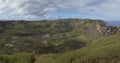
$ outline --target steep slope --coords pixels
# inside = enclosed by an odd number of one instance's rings
[[[79,49],[73,52],[63,54],[55,55],[56,54],[43,55],[37,58],[37,59],[36,63],[120,63],[120,29],[117,33],[108,37],[102,37],[95,42],[91,44],[91,45],[86,48]]]
[[[38,21],[0,21],[0,53],[3,54],[12,54],[25,51],[28,52],[35,52],[39,54],[57,53],[62,53],[72,51],[76,49],[77,49],[81,48],[86,47],[93,42],[94,42],[98,39],[103,36],[103,32],[104,33],[106,34],[106,30],[110,30],[106,27],[109,27],[110,26],[103,21],[101,20],[79,19],[60,19],[60,20]],[[102,30],[102,28],[106,28],[105,29]]]
[[[101,20],[80,19],[59,19],[61,20],[37,21],[0,21],[0,63],[34,63],[34,60],[35,62],[35,63],[119,63],[120,61],[120,45],[119,47],[120,41],[120,31],[118,27],[109,26],[108,24]],[[36,59],[36,61],[35,61],[35,56],[37,56]],[[26,53],[20,53],[22,52],[28,52]]]

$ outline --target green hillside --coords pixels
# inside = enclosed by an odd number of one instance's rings
[[[102,37],[95,42],[93,43],[89,46],[85,48],[79,49],[75,51],[69,53],[54,55],[56,54],[43,55],[37,58],[37,59],[36,63],[120,63],[120,31],[114,35],[107,37]]]
[[[35,60],[33,56],[29,53],[16,53],[18,54],[10,55],[0,55],[0,63],[34,63]]]
[[[59,20],[37,21],[0,21],[0,53],[3,54],[12,54],[22,52],[35,52],[39,54],[57,53],[62,53],[72,51],[76,49],[82,48],[87,46],[92,42],[94,42],[102,36],[103,36],[103,32],[102,34],[101,29],[103,27],[108,27],[108,23],[107,25],[104,21],[100,20],[81,19],[61,19]]]
[[[120,45],[119,47],[120,39],[120,34],[119,27],[116,27],[110,26],[105,22],[101,20],[83,19],[61,19],[57,20],[53,20],[33,21],[22,21],[24,20],[18,21],[0,21],[0,63],[119,63],[120,61]]]

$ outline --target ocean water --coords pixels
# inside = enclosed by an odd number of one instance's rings
[[[112,26],[120,26],[120,21],[107,21],[108,24]]]

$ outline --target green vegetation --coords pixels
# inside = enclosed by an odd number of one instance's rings
[[[57,53],[62,53],[72,51],[76,49],[82,48],[85,47],[92,42],[96,41],[98,39],[102,36],[102,32],[101,34],[100,29],[102,27],[107,27],[108,25],[103,21],[99,20],[81,19],[60,19],[62,20],[58,20],[40,21],[0,21],[0,53],[3,54],[12,54],[22,52],[30,52],[30,53],[34,51],[39,54]]]
[[[37,58],[39,59],[35,62],[38,63],[42,63],[40,62],[45,63],[120,63],[120,32],[117,33],[117,34],[107,37],[108,38],[104,37],[100,38],[100,39],[93,43],[89,46],[87,48],[83,48],[75,51],[73,52],[63,54],[57,55],[51,55],[53,56],[49,55],[44,56],[46,55],[44,55]],[[39,60],[40,59],[43,58],[45,59]],[[50,60],[48,59],[51,58]],[[47,61],[49,62],[46,62]]]
[[[120,32],[118,27],[109,26],[108,24],[101,20],[80,19],[61,19],[59,20],[51,20],[45,21],[47,20],[41,21],[0,21],[0,63],[120,63],[120,45],[119,47],[120,41]],[[23,52],[28,52],[26,53],[21,53]]]
[[[17,53],[19,54],[9,55],[1,55],[0,58],[0,63],[30,63],[34,62],[34,60],[31,54],[27,53]]]

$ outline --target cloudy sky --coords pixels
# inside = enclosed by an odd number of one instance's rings
[[[18,19],[31,20],[52,19],[69,18],[90,18],[95,19],[112,20],[120,20],[120,0],[0,0],[0,19]]]

